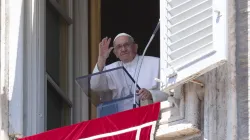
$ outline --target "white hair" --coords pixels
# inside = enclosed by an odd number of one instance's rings
[[[120,33],[114,38],[113,42],[115,42],[116,39],[121,36],[125,36],[129,37],[130,41],[133,42],[134,42],[134,40],[132,36],[126,33]]]

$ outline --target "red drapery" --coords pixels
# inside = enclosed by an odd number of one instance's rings
[[[158,118],[160,110],[160,103],[155,103],[150,105],[122,112],[104,117],[87,121],[72,125],[63,127],[48,131],[38,134],[19,139],[20,140],[83,140],[87,139],[91,140],[95,139],[100,140],[110,140],[108,139],[117,140],[136,140],[134,139],[143,140],[149,140],[154,138],[153,135],[154,135],[156,122]]]

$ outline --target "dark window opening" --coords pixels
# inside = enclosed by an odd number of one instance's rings
[[[113,39],[118,33],[125,32],[129,34],[134,37],[135,41],[139,47],[138,54],[141,55],[149,40],[159,20],[159,0],[144,1],[142,0],[117,0],[119,1],[102,0],[101,3],[101,39],[107,36]],[[158,29],[157,34],[149,47],[145,55],[160,57],[160,34]],[[112,52],[107,62],[108,64],[118,60]]]

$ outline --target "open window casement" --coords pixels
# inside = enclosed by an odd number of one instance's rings
[[[227,59],[227,4],[226,0],[160,0],[160,27],[161,67],[161,80],[163,83],[163,89],[166,91],[195,78],[224,63]]]

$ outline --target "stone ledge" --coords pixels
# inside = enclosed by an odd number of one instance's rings
[[[155,138],[158,140],[171,140],[180,138],[184,138],[188,136],[196,136],[196,135],[201,133],[201,132],[198,128],[198,127],[190,123],[183,121],[178,124],[170,126],[169,125],[169,124],[160,125],[156,132]]]

